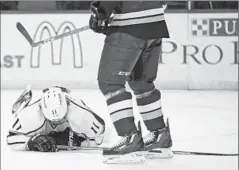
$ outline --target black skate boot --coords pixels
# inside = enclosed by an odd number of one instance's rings
[[[19,97],[14,103],[12,109],[12,114],[17,114],[17,112],[21,110],[27,106],[31,100],[32,98],[32,92],[30,88],[30,86],[28,86]]]
[[[169,158],[173,157],[173,153],[171,150],[172,145],[172,141],[170,132],[169,123],[167,119],[167,124],[165,128],[150,132],[145,138],[144,140],[145,146],[145,156],[147,159],[162,158]]]
[[[104,163],[110,164],[131,163],[144,162],[145,160],[145,158],[142,153],[144,145],[141,133],[140,131],[129,134],[123,137],[122,138],[116,145],[111,148],[103,150],[103,155],[105,158]]]

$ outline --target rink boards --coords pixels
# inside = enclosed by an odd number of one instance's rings
[[[21,22],[26,28],[35,41],[39,41],[64,32],[70,30],[84,26],[88,24],[89,14],[78,13],[38,14],[16,14],[1,14],[1,69],[2,73],[1,77],[2,87],[6,89],[13,88],[22,88],[31,83],[36,88],[40,88],[56,84],[66,86],[70,88],[97,88],[97,71],[105,36],[97,34],[90,30],[47,44],[41,47],[32,48],[20,33],[16,29],[16,22]],[[238,90],[238,38],[236,35],[236,27],[238,18],[238,14],[234,13],[221,13],[187,14],[181,13],[177,14],[169,13],[165,15],[170,32],[171,38],[163,40],[162,54],[159,61],[158,77],[156,81],[156,85],[163,89],[227,89]]]

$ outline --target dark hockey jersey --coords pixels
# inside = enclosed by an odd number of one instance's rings
[[[164,1],[114,1],[116,2],[108,1],[100,1],[100,8],[103,8],[106,13],[106,18],[110,20],[109,27],[106,31],[106,34],[109,34],[113,32],[123,32],[131,35],[137,37],[145,39],[164,38],[169,38],[169,35],[167,27],[164,16],[164,12],[166,5]]]

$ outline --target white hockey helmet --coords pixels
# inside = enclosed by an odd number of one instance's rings
[[[64,92],[62,92],[61,88],[57,87],[52,87],[54,88],[49,88],[44,90],[43,93],[41,100],[41,104],[40,104],[42,112],[46,119],[47,119],[54,124],[59,124],[65,117],[67,113],[68,109],[67,101]]]

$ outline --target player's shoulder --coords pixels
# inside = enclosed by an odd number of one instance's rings
[[[45,118],[42,113],[39,105],[40,99],[25,108],[17,114],[15,118],[18,123],[21,127],[21,132],[27,134],[32,132],[33,131],[37,131],[35,130],[42,128],[40,127],[44,126],[45,120]]]
[[[71,96],[67,96],[68,102],[68,111],[67,118],[69,121],[73,121],[74,122],[80,120],[81,120],[81,118],[85,116],[86,113],[90,112],[90,109],[86,107],[86,106],[83,100],[79,99],[77,99]]]

